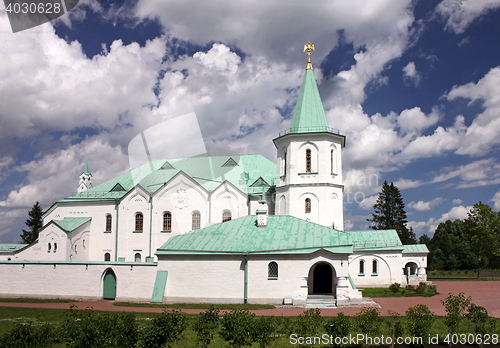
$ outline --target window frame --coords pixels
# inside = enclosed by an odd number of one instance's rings
[[[193,211],[192,214],[192,230],[199,230],[201,227],[201,213],[198,211]]]
[[[107,251],[104,255],[104,261],[106,262],[110,262],[111,260],[111,254],[108,252]],[[107,260],[106,261],[107,255],[109,259]]]
[[[171,232],[172,228],[172,213],[169,211],[167,211],[163,213],[162,230],[162,232]]]
[[[231,221],[232,217],[232,215],[231,211],[226,209],[222,213],[222,223],[229,221]]]
[[[137,252],[134,255],[134,262],[138,263],[142,262],[142,257],[141,253]],[[136,260],[139,259],[139,261]]]
[[[305,151],[306,157],[306,173],[311,173],[312,171],[312,163],[311,159],[312,155],[311,149],[306,149],[306,153]]]
[[[143,216],[142,212],[137,212],[135,215],[135,226],[134,232],[137,233],[142,233],[144,230],[144,214]]]
[[[305,213],[311,213],[312,207],[312,203],[310,198],[306,198],[305,201]]]
[[[111,214],[106,214],[105,227],[105,233],[111,233],[112,231],[112,218]]]
[[[378,274],[378,261],[375,259],[373,259],[372,262],[372,276],[377,276]]]
[[[268,280],[277,280],[279,275],[279,267],[277,263],[278,262],[272,261],[268,263]]]
[[[365,274],[365,263],[364,259],[361,259],[359,262],[359,276],[364,276]]]

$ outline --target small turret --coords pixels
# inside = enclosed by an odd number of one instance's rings
[[[79,180],[79,184],[77,190],[78,193],[85,191],[91,188],[92,188],[92,183],[91,181],[92,175],[89,171],[88,167],[88,163],[86,162],[84,170],[82,174],[80,174]]]
[[[266,227],[268,222],[268,205],[266,200],[265,199],[265,194],[264,190],[262,194],[262,198],[259,202],[259,208],[257,211],[257,226],[260,227]]]

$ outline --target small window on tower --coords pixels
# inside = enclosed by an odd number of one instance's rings
[[[107,232],[111,232],[112,224],[112,218],[110,214],[107,214],[106,217],[106,224],[105,228],[106,227],[105,231]]]
[[[200,229],[201,221],[201,217],[200,213],[196,211],[197,212],[193,212],[192,217],[192,230],[196,230]]]
[[[163,215],[163,231],[171,231],[172,216],[170,212],[165,212]]]
[[[231,220],[231,212],[229,210],[225,210],[223,213],[222,218],[222,222],[226,222]]]
[[[307,198],[306,197],[305,204],[305,211],[306,213],[310,213],[311,211],[311,199]]]
[[[136,217],[135,226],[135,231],[143,231],[143,214],[141,213],[137,213],[135,219]]]
[[[311,151],[312,150],[308,149],[306,151],[306,172],[311,172]]]

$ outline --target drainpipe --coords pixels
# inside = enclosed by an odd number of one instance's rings
[[[149,252],[148,257],[151,257],[152,241],[152,221],[153,203],[153,197],[150,197],[150,225],[149,242]]]
[[[119,209],[119,201],[117,200],[115,200],[116,220],[116,224],[115,222],[116,227],[115,236],[115,262],[117,262],[118,248],[118,235]]]
[[[209,211],[208,222],[211,223],[211,205],[212,195],[213,191],[209,191]]]
[[[248,261],[247,256],[249,255],[244,255],[244,303],[246,304],[248,301]]]

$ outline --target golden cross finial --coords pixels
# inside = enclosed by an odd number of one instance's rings
[[[308,42],[304,47],[304,51],[307,51],[308,57],[308,61],[307,65],[306,70],[311,70],[313,69],[311,61],[311,50],[313,51],[315,50],[314,46],[315,45],[310,42]]]

